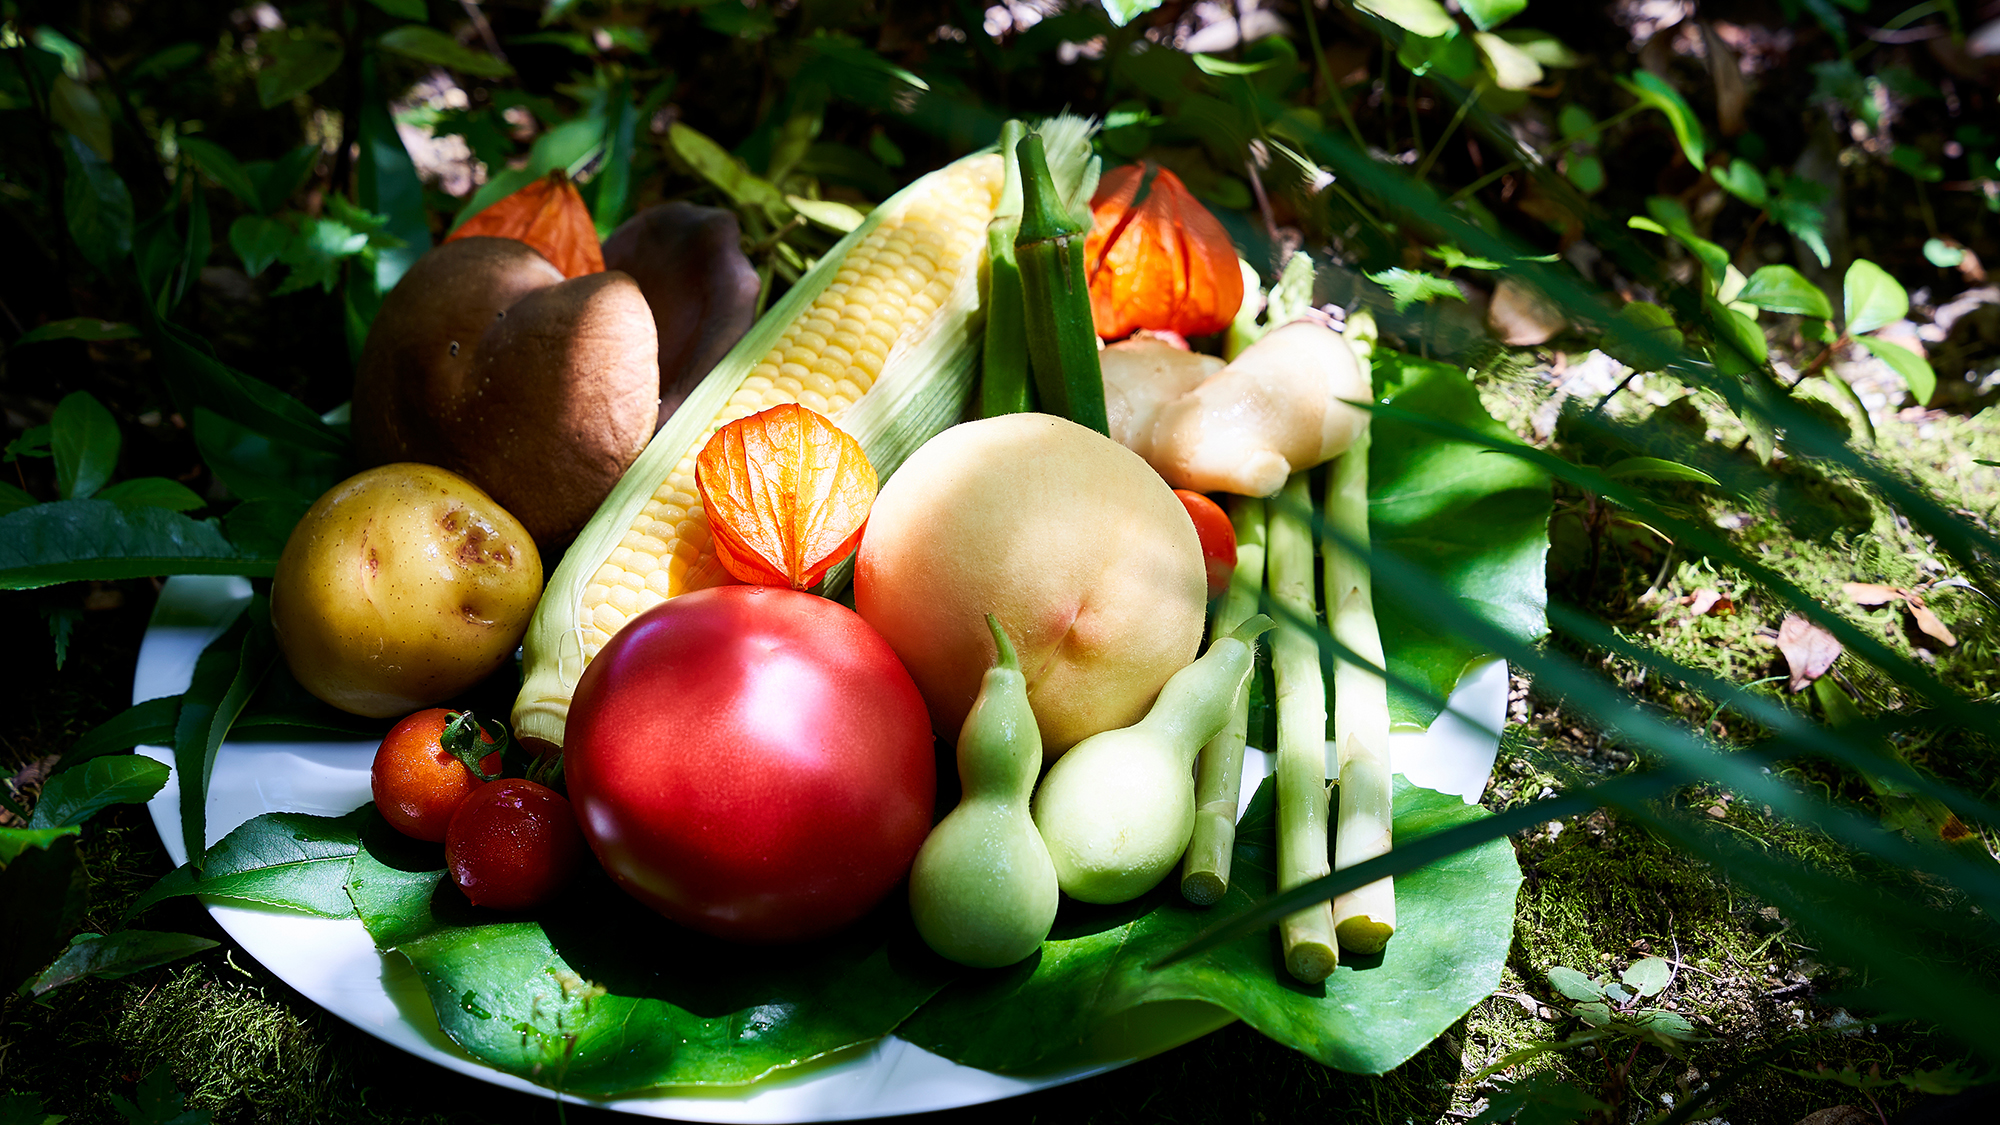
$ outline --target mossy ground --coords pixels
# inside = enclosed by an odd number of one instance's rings
[[[1524,874],[1515,940],[1499,992],[1412,1061],[1382,1078],[1333,1073],[1239,1026],[1107,1075],[1012,1101],[934,1116],[948,1122],[1278,1122],[1326,1115],[1372,1123],[1467,1121],[1507,1081],[1542,1073],[1594,1094],[1629,1069],[1616,1121],[1643,1120],[1708,1085],[1718,1094],[1694,1119],[1788,1125],[1825,1106],[1852,1103],[1893,1118],[1924,1095],[1893,1080],[1968,1062],[1954,1040],[1913,1025],[1870,1021],[1838,1005],[1845,971],[1826,963],[1796,924],[1631,818],[1601,811],[1534,829],[1515,839]],[[329,1017],[231,947],[205,913],[185,900],[157,907],[141,924],[213,936],[222,947],[178,965],[8,1001],[0,1015],[0,1092],[34,1092],[77,1125],[122,1121],[106,1095],[125,1094],[153,1067],[167,1066],[188,1102],[222,1122],[509,1122],[558,1120],[556,1107],[418,1062]],[[1657,496],[1729,531],[1733,542],[1972,699],[2000,695],[2000,614],[1975,591],[1949,584],[1955,564],[1859,487],[1822,467],[1778,461],[1774,483],[1743,489],[1660,486]],[[1627,639],[1777,704],[1812,707],[1784,690],[1782,657],[1769,641],[1784,613],[1782,601],[1724,560],[1689,555],[1572,489],[1562,488],[1550,566],[1554,596],[1589,607]],[[1479,376],[1489,409],[1525,436],[1597,466],[1626,453],[1649,426],[1698,437],[1688,457],[1725,482],[1750,480],[1742,430],[1722,411],[1663,382],[1641,383],[1613,401],[1610,437],[1576,424],[1595,397],[1576,392],[1564,406],[1547,369],[1513,354],[1490,361]],[[2,745],[10,772],[58,752],[114,709],[97,685],[128,682],[149,596],[142,582],[115,589],[81,620],[67,671],[34,673],[22,694],[28,704]],[[1567,781],[1648,768],[1647,756],[1583,721],[1558,698],[1517,679],[1510,726],[1486,803],[1497,810],[1533,799]],[[1650,954],[1675,962],[1672,984],[1652,1002],[1688,1017],[1703,1037],[1674,1053],[1626,1039],[1540,1054],[1478,1082],[1473,1077],[1512,1054],[1583,1029],[1547,976],[1554,966],[1613,973]],[[1979,418],[1916,414],[1878,419],[1877,456],[1968,516],[1986,523],[2000,506],[2000,469],[2000,432]],[[125,904],[167,866],[142,810],[125,807],[93,820],[83,848],[93,929],[116,927]],[[1731,745],[1751,746],[1764,732],[1708,695],[1557,635],[1551,646],[1597,666],[1637,697]],[[1837,869],[1854,862],[1838,847],[1710,786],[1678,791],[1669,802],[1707,825],[1781,855]],[[1907,760],[1989,800],[2000,794],[2000,759],[1988,738],[1912,727],[1894,738]],[[1918,632],[1900,607],[1859,607],[1840,594],[1846,581],[1917,587],[1959,642],[1946,647]],[[1873,809],[1868,786],[1825,763],[1797,761],[1780,767],[1796,784]],[[1871,713],[1911,706],[1887,679],[1848,658],[1838,667]],[[1682,600],[1706,588],[1725,597],[1730,611],[1698,614]],[[1821,1067],[1885,1080],[1867,1093],[1818,1074]],[[32,607],[15,602],[16,626],[39,629]],[[611,1120],[613,1115],[572,1108],[567,1121]]]

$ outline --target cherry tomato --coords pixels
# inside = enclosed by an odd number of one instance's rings
[[[414,838],[434,842],[444,842],[452,815],[481,782],[461,762],[441,745],[446,727],[457,712],[436,708],[413,713],[397,724],[384,739],[375,756],[371,771],[371,790],[379,811],[393,827]],[[497,752],[482,759],[481,769],[488,774],[498,774],[502,759]],[[494,738],[483,729],[479,732],[484,743],[494,743]]]
[[[446,868],[456,884],[474,904],[501,910],[523,910],[540,904],[554,896],[578,866],[584,846],[570,802],[552,790],[522,778],[503,778],[480,785],[451,819],[445,843]]]
[[[783,588],[727,585],[681,595],[633,619],[607,644],[581,677],[570,711],[564,748],[566,778],[584,835],[606,870],[632,895],[681,925],[724,937],[763,942],[798,940],[825,933],[861,917],[904,877],[932,823],[936,768],[930,723],[923,697],[885,640],[858,615],[833,601]]]
[[[1233,525],[1224,510],[1207,496],[1187,489],[1175,489],[1174,493],[1186,508],[1194,523],[1202,549],[1207,578],[1207,594],[1210,599],[1218,597],[1227,590],[1237,562],[1237,545]]]

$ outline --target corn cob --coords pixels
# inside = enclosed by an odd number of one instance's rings
[[[586,666],[627,621],[669,598],[730,580],[716,557],[694,479],[695,456],[722,425],[781,403],[798,403],[828,416],[857,439],[884,480],[920,443],[958,420],[969,397],[981,344],[980,266],[1003,179],[1001,157],[990,152],[969,156],[923,177],[878,207],[785,295],[711,372],[648,445],[567,552],[551,579],[524,640],[523,688],[511,713],[517,736],[532,744],[561,745],[572,693]],[[1088,122],[1066,130],[1065,171],[1079,181],[1088,158]]]

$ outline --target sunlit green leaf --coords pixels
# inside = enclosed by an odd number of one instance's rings
[[[784,197],[787,204],[796,212],[814,223],[840,234],[845,234],[859,227],[866,217],[862,211],[848,204],[833,200],[816,200],[788,194]]]
[[[1470,36],[1462,33],[1454,22],[1445,34],[1435,37],[1412,35],[1405,38],[1397,53],[1398,61],[1415,74],[1422,76],[1435,74],[1463,84],[1480,68],[1480,51]]]
[[[1638,70],[1629,77],[1620,77],[1617,81],[1643,103],[1662,112],[1667,118],[1689,162],[1699,169],[1705,166],[1706,139],[1700,122],[1684,98],[1661,78],[1647,70]]]
[[[738,204],[773,209],[787,208],[782,194],[769,181],[757,176],[738,158],[701,132],[678,122],[669,129],[669,142],[674,152],[701,177]]]
[[[1413,304],[1426,303],[1439,297],[1465,301],[1465,295],[1452,280],[1400,267],[1394,267],[1388,270],[1367,274],[1369,278],[1389,291],[1398,312],[1403,311]]]
[[[344,259],[360,253],[368,244],[368,236],[331,218],[303,218],[299,230],[288,240],[278,259],[291,269],[274,294],[281,295],[318,285],[330,293],[338,280],[338,267]]]
[[[1595,195],[1604,189],[1604,162],[1593,156],[1573,156],[1563,163],[1563,174],[1569,177],[1569,182],[1576,185],[1576,189],[1586,195]]]
[[[1497,34],[1482,31],[1474,33],[1473,40],[1480,50],[1483,62],[1495,85],[1504,90],[1526,90],[1537,85],[1542,81],[1544,74],[1541,64],[1529,54]]]
[[[1114,26],[1122,28],[1138,17],[1159,7],[1163,0],[1104,0],[1104,8]]]
[[[1495,34],[1544,67],[1561,68],[1573,68],[1583,65],[1583,58],[1549,33],[1536,30],[1510,28],[1501,30]]]
[[[1357,7],[1392,23],[1419,37],[1434,38],[1450,34],[1457,26],[1444,7],[1435,0],[1356,0]]]
[[[1834,316],[1831,303],[1823,291],[1811,283],[1793,267],[1779,263],[1758,268],[1734,299],[1771,311],[1824,319]]]
[[[0,865],[7,865],[29,848],[46,850],[58,839],[79,837],[82,829],[77,825],[68,825],[63,827],[44,829],[30,829],[22,827],[0,826]]]
[[[1874,331],[1906,317],[1909,311],[1908,295],[1904,287],[1879,266],[1866,259],[1856,259],[1850,266],[1844,278],[1844,316],[1846,332],[1855,336]]]
[[[1926,259],[1939,268],[1955,268],[1964,261],[1966,252],[1964,248],[1937,238],[1930,238],[1924,243],[1923,252]]]
[[[1925,359],[1901,344],[1874,336],[1855,337],[1855,342],[1868,349],[1905,380],[1916,402],[1920,405],[1926,404],[1936,391],[1936,374]]]
[[[1761,208],[1767,205],[1768,193],[1764,176],[1756,167],[1740,157],[1734,159],[1728,166],[1714,169],[1711,174],[1718,184],[1735,196],[1754,206]]]
[[[1460,7],[1471,18],[1478,29],[1483,32],[1488,31],[1523,11],[1527,6],[1527,0],[1461,0]]]
[[[1689,481],[1719,486],[1719,481],[1710,475],[1694,467],[1655,457],[1628,457],[1605,469],[1606,475],[1614,479],[1650,479],[1674,481]]]
[[[1192,57],[1195,64],[1203,73],[1218,77],[1247,76],[1266,70],[1275,64],[1273,59],[1254,63],[1240,63],[1204,54],[1194,54]]]

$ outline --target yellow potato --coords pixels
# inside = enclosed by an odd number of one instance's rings
[[[1017,647],[1048,761],[1089,735],[1138,722],[1168,678],[1194,659],[1203,632],[1206,591],[1204,560],[1192,520],[1166,483],[1140,457],[1101,434],[1048,414],[1013,414],[953,426],[923,446],[881,488],[856,558],[855,607],[889,642],[920,687],[939,735],[955,738],[995,652],[984,614],[994,613]]]
[[[314,695],[339,708],[372,718],[400,715],[447,700],[495,671],[517,647],[541,592],[543,570],[534,542],[522,524],[472,483],[444,469],[410,462],[372,468],[337,485],[315,502],[292,532],[277,566],[271,590],[271,616],[277,639],[295,678]]]

